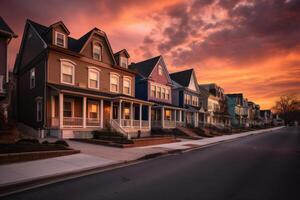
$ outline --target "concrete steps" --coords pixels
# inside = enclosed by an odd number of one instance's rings
[[[177,129],[189,137],[191,137],[193,139],[200,139],[203,138],[199,136],[194,132],[190,129],[189,128],[181,127],[177,127]]]

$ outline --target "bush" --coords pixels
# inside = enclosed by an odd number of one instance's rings
[[[54,142],[54,144],[61,145],[66,146],[64,147],[69,147],[68,143],[64,140],[56,140],[58,141]]]
[[[39,144],[39,140],[37,139],[21,139],[16,142],[18,143],[21,144],[19,143],[24,144]]]
[[[42,144],[48,144],[50,143],[46,140],[41,143]]]

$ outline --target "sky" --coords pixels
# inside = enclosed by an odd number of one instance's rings
[[[225,93],[242,93],[249,100],[261,105],[263,109],[271,108],[276,100],[282,95],[291,94],[300,96],[300,0],[294,0],[164,0],[88,0],[28,0],[24,1],[12,0],[1,0],[0,14],[17,34],[19,37],[10,43],[9,54],[9,67],[12,68],[21,41],[26,19],[30,19],[47,26],[61,20],[67,26],[71,33],[70,37],[79,38],[94,27],[101,29],[107,34],[114,52],[126,48],[130,55],[133,63],[159,55],[163,56],[170,72],[194,68],[199,83],[215,83],[224,88]]]

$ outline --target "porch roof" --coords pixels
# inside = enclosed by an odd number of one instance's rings
[[[153,102],[155,107],[163,107],[173,109],[180,110],[184,110],[184,108],[177,107],[172,104],[162,102],[158,102],[152,101]]]
[[[77,95],[94,97],[95,98],[101,98],[111,100],[118,100],[131,101],[148,105],[153,105],[153,103],[146,101],[141,100],[127,95],[122,94],[118,94],[108,93],[98,91],[90,89],[77,87],[75,86],[62,85],[58,84],[48,83],[47,86],[57,91],[64,93]]]

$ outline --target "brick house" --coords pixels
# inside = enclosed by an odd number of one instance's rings
[[[8,45],[12,39],[17,37],[17,36],[8,25],[0,15],[0,104],[1,124],[1,128],[3,128],[2,126],[7,122],[8,114],[8,108],[10,100],[10,94],[9,79],[8,75],[7,56]]]
[[[135,77],[136,73],[128,68],[128,60],[130,56],[126,50],[122,50],[114,54],[106,33],[96,27],[78,39],[70,38],[70,32],[64,23],[60,21],[49,26],[45,26],[27,19],[18,58],[14,69],[17,79],[17,105],[18,121],[37,134],[41,133],[61,138],[86,137],[91,137],[91,131],[106,128],[112,128],[128,137],[135,136],[140,130],[143,135],[149,135],[151,127],[150,117],[143,115],[144,110],[151,110],[152,103],[135,98]]]
[[[162,56],[158,56],[130,65],[130,68],[138,73],[136,77],[135,85],[136,91],[136,97],[143,100],[153,102],[154,104],[151,111],[151,116],[152,128],[157,128],[170,129],[174,128],[179,125],[183,125],[182,118],[183,109],[175,106],[172,101],[172,90],[173,86],[172,81],[170,77],[165,63]]]

